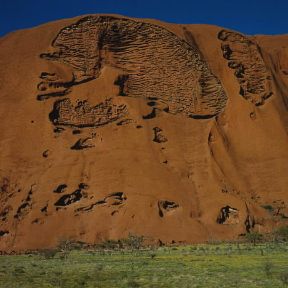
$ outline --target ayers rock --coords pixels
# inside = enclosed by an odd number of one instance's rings
[[[14,32],[0,39],[0,125],[1,129],[0,150],[0,251],[19,251],[56,246],[60,241],[67,240],[97,243],[110,239],[124,238],[131,234],[145,236],[148,242],[177,243],[192,243],[212,240],[235,239],[254,230],[265,233],[287,223],[288,213],[288,36],[249,36],[216,26],[200,25],[175,25],[152,20],[135,19],[112,15],[90,15],[46,24],[32,29]]]

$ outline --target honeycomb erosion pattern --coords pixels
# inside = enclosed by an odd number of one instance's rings
[[[257,106],[264,104],[265,100],[272,95],[272,82],[271,84],[272,77],[266,67],[259,48],[256,44],[246,37],[238,33],[225,30],[219,31],[218,37],[222,42],[221,46],[224,58],[227,59],[229,67],[235,70],[235,75],[240,85],[240,94],[246,99],[250,101]]]
[[[67,97],[66,99],[57,101],[54,104],[53,110],[50,114],[50,119],[54,125],[66,125],[73,126],[81,128],[88,127],[101,126],[117,120],[127,114],[127,109],[126,105],[114,105],[111,98],[93,107],[86,101],[78,101],[75,107]]]
[[[72,86],[95,79],[100,75],[102,68],[106,65],[119,69],[123,71],[114,84],[119,86],[119,96],[140,97],[147,99],[153,99],[167,106],[165,111],[173,114],[181,113],[189,117],[202,118],[209,118],[218,114],[224,109],[227,98],[220,82],[212,73],[197,47],[189,44],[171,32],[164,28],[153,24],[140,22],[128,19],[105,16],[89,16],[81,19],[76,23],[62,29],[55,38],[52,44],[54,52],[41,54],[41,57],[48,60],[61,62],[73,68],[73,76],[71,80],[64,82],[53,75],[45,72],[41,76],[42,81],[38,86],[39,94],[37,99],[42,100],[52,97],[67,95],[70,91]],[[65,110],[64,106],[71,106],[67,100],[60,105],[64,109],[58,109],[59,117],[58,122],[62,122],[66,116],[59,115]],[[89,121],[77,120],[75,126],[80,126],[85,122],[92,124],[97,122],[88,112]]]

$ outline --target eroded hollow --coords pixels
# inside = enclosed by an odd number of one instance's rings
[[[61,184],[57,186],[57,188],[52,192],[57,193],[61,193],[65,192],[65,191],[68,186],[65,184]]]
[[[239,210],[235,208],[233,208],[228,205],[226,206],[221,208],[218,216],[216,222],[219,224],[238,224],[239,222]]]
[[[57,206],[67,206],[79,201],[80,201],[83,196],[81,189],[78,189],[76,190],[70,194],[66,194],[61,197],[56,201],[54,205]]]
[[[1,237],[5,236],[9,234],[9,231],[7,230],[0,230],[0,237]]]
[[[162,217],[164,216],[164,214],[170,211],[173,211],[179,207],[179,204],[175,203],[177,202],[165,200],[160,200],[162,201],[158,201],[158,208],[159,216]]]

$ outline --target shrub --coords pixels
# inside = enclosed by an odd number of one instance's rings
[[[139,236],[131,234],[129,234],[128,238],[122,240],[123,244],[123,246],[130,249],[134,249],[138,250],[142,247],[144,239],[144,237],[143,236]]]
[[[26,273],[25,272],[25,271],[24,267],[20,266],[16,266],[14,269],[14,274],[13,272],[14,276],[16,276],[22,274]]]
[[[275,240],[280,241],[286,241],[284,242],[288,241],[288,224],[287,226],[283,226],[278,228],[278,229],[274,231],[275,239]]]
[[[140,284],[134,280],[130,280],[127,284],[129,288],[136,288],[140,287]]]
[[[40,251],[39,254],[46,259],[50,259],[54,258],[58,251],[57,249],[44,249]]]
[[[100,244],[99,244],[95,246],[101,249],[114,250],[116,250],[124,247],[123,246],[123,245],[120,240],[116,241],[118,240],[107,240],[105,241]]]
[[[256,244],[256,243],[261,241],[263,237],[264,236],[260,233],[256,231],[252,231],[252,232],[246,234],[245,236],[247,241],[251,243],[253,243],[254,247]]]
[[[150,254],[151,259],[155,259],[156,255],[157,254],[154,253]]]
[[[288,285],[288,271],[284,271],[286,272],[282,272],[280,276],[280,278],[282,282],[284,285]]]
[[[67,240],[63,240],[59,242],[58,247],[61,251],[68,251],[75,250],[79,250],[85,247],[86,244],[84,242],[76,241]]]
[[[270,277],[272,274],[272,270],[274,266],[273,263],[269,262],[266,262],[264,265],[264,270],[267,277]]]
[[[138,250],[142,247],[144,239],[144,237],[131,234],[129,234],[127,238],[116,240],[107,240],[95,246],[101,249],[114,250],[123,249],[127,249]]]

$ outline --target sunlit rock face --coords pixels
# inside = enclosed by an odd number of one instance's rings
[[[288,159],[287,140],[288,116],[288,36],[247,36],[220,27],[204,25],[178,25],[149,20],[133,19],[120,16],[92,15],[49,23],[33,29],[15,32],[0,39],[0,124],[1,128],[0,151],[0,250],[7,252],[53,247],[63,240],[97,243],[110,239],[126,238],[130,234],[144,236],[146,243],[192,243],[212,240],[235,239],[254,230],[263,233],[269,232],[277,225],[284,225],[287,217]]]

